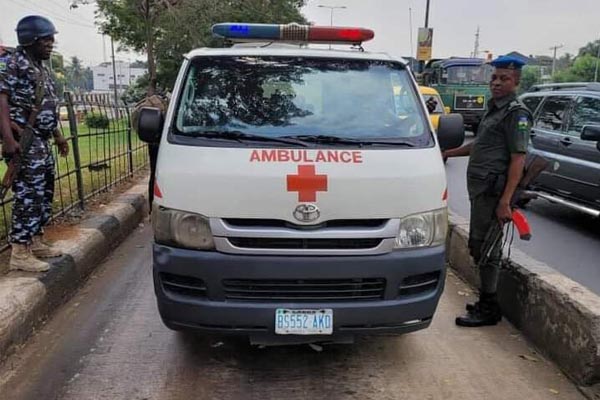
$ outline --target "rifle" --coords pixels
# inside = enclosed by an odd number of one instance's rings
[[[38,75],[35,94],[35,102],[30,112],[25,128],[21,128],[15,123],[11,121],[11,129],[15,138],[19,140],[20,152],[13,155],[8,162],[8,166],[2,181],[0,188],[0,202],[4,199],[8,191],[12,186],[21,168],[23,158],[27,153],[33,142],[34,136],[34,130],[33,126],[40,111],[45,91],[45,74],[42,69],[41,78]]]
[[[514,207],[520,201],[527,198],[527,189],[548,165],[548,161],[542,157],[536,155],[529,161],[524,174],[520,181],[517,189],[511,201],[512,217],[511,221],[517,229],[521,240],[529,241],[532,235],[530,226],[524,214]],[[478,267],[485,265],[489,260],[493,251],[502,238],[503,227],[498,223],[493,223],[486,234],[481,250],[481,256],[477,264]]]

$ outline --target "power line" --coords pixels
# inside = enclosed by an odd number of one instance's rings
[[[36,7],[52,16],[54,18],[59,21],[73,25],[89,28],[96,28],[96,26],[92,25],[85,24],[75,20],[69,19],[59,15],[54,11],[50,9],[41,6],[34,3],[30,0],[23,0],[31,5],[31,6]],[[19,4],[12,0],[8,0],[15,4]]]

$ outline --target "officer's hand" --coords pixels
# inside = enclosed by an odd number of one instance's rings
[[[498,220],[501,225],[512,220],[512,211],[509,203],[500,202],[497,207],[496,211],[496,215]]]
[[[20,145],[17,141],[13,139],[8,139],[10,140],[5,140],[2,146],[2,155],[5,159],[9,159],[13,157],[14,155],[20,153],[21,151]]]
[[[55,142],[59,150],[60,156],[64,157],[68,156],[69,152],[69,148],[68,141],[63,137],[61,136],[57,138],[56,137]]]

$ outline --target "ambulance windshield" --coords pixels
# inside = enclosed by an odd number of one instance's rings
[[[349,139],[401,141],[416,147],[427,147],[434,144],[419,97],[411,83],[409,72],[400,64],[385,61],[288,57],[241,57],[200,58],[194,59],[186,77],[176,113],[175,135],[202,136],[202,132],[226,132],[233,131],[268,137],[285,137],[325,135]]]

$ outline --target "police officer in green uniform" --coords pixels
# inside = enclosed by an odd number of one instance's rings
[[[490,84],[492,95],[474,141],[457,149],[444,151],[444,157],[470,156],[467,172],[467,184],[471,208],[469,244],[470,252],[477,264],[481,256],[482,247],[486,234],[493,223],[502,225],[511,219],[511,201],[523,173],[532,120],[530,112],[517,98],[516,91],[520,82],[521,70],[524,64],[521,60],[511,57],[503,56],[491,62],[494,69]],[[456,325],[467,327],[476,327],[488,325],[496,325],[501,319],[501,311],[496,296],[502,253],[501,241],[493,250],[488,262],[480,267],[480,278],[481,284],[479,302],[467,306],[467,314],[456,318]]]

